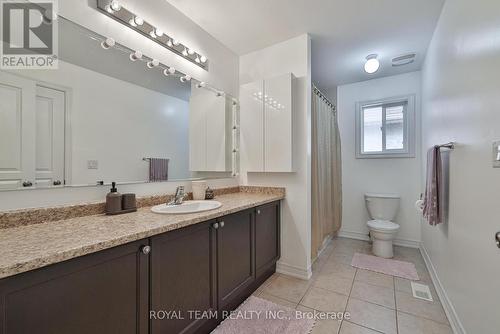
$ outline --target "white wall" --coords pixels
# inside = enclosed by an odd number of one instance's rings
[[[178,70],[191,75],[195,78],[205,81],[237,97],[239,89],[239,75],[238,64],[239,58],[222,44],[164,0],[150,0],[146,1],[130,0],[121,0],[122,3],[165,31],[206,56],[209,60],[210,67],[208,72],[186,60],[166,50],[150,40],[99,12],[95,8],[96,0],[76,0],[72,1],[59,1],[59,14],[100,34],[113,37],[116,41],[134,49],[139,49],[147,55],[154,56],[167,65],[175,66]],[[27,190],[0,192],[0,210],[78,203],[99,200],[103,200],[108,187],[98,188],[67,188],[55,190]],[[186,182],[170,182],[158,184],[147,184],[122,187],[129,192],[136,192],[141,195],[173,192],[176,186]],[[240,181],[236,178],[213,181],[219,185],[237,185]]]
[[[398,193],[401,197],[401,203],[398,215],[395,220],[401,227],[397,236],[398,242],[408,243],[417,246],[420,239],[420,222],[413,205],[420,195],[421,165],[420,144],[420,102],[421,72],[412,72],[405,74],[346,85],[338,86],[338,109],[339,125],[342,143],[343,197],[343,224],[340,233],[354,237],[367,237],[368,229],[366,224],[369,219],[364,200],[364,193]],[[355,159],[355,125],[356,103],[407,95],[416,94],[416,104],[415,108],[416,120],[416,158],[365,159]]]
[[[306,279],[310,277],[311,251],[311,180],[310,161],[311,128],[310,124],[311,108],[311,78],[310,39],[308,35],[300,36],[272,46],[240,57],[240,83],[244,84],[260,79],[279,75],[291,72],[298,78],[295,92],[296,104],[294,123],[294,136],[296,140],[293,153],[296,173],[245,173],[245,166],[242,166],[242,183],[248,185],[281,186],[286,188],[286,198],[283,202],[282,215],[282,255],[278,265],[278,271]]]
[[[491,334],[499,332],[500,324],[500,250],[495,246],[494,235],[500,228],[499,215],[500,191],[500,169],[492,169],[492,142],[500,139],[500,1],[489,1],[450,0],[445,3],[444,8],[428,52],[423,71],[423,151],[435,144],[455,141],[459,144],[450,154],[450,201],[449,222],[433,228],[425,223],[422,227],[422,237],[423,243],[448,298],[459,317],[466,331],[471,334]]]

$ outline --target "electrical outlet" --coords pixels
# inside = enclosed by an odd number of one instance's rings
[[[98,160],[88,160],[87,163],[87,168],[90,169],[98,169]]]
[[[493,143],[493,150],[492,154],[493,162],[493,167],[496,168],[500,168],[500,141],[497,141]]]

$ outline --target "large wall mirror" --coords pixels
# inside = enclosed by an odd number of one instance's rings
[[[111,182],[126,183],[159,182],[206,178],[218,178],[236,176],[238,167],[238,103],[234,98],[196,80],[179,80],[184,74],[179,72],[166,76],[161,68],[147,68],[145,60],[131,61],[129,56],[132,51],[118,44],[108,49],[101,47],[103,37],[60,16],[59,23],[59,66],[57,70],[18,70],[0,71],[0,190],[25,189],[70,186],[92,186]]]

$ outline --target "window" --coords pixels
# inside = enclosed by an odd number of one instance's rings
[[[398,98],[360,103],[357,104],[356,131],[356,137],[357,141],[356,154],[356,158],[383,158],[406,157],[414,157],[414,95],[402,98]]]

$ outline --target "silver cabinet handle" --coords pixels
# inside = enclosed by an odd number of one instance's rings
[[[218,229],[219,227],[219,223],[214,223],[213,226],[214,229]]]
[[[261,211],[259,210],[257,210],[257,214],[260,215],[261,213]]]
[[[223,220],[222,222],[221,220],[220,225],[221,228],[224,227],[225,224]]]
[[[151,251],[151,247],[148,245],[143,246],[141,248],[141,252],[146,255],[148,255]]]
[[[500,248],[500,232],[497,232],[495,236],[497,247]]]

